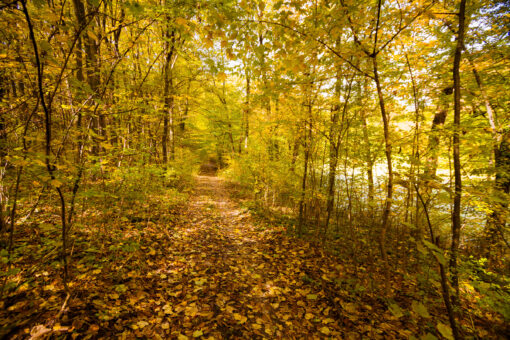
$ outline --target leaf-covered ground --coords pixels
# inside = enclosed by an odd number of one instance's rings
[[[231,198],[224,182],[216,177],[198,176],[195,190],[181,207],[160,211],[166,204],[150,202],[133,207],[127,214],[129,218],[114,218],[94,228],[83,227],[76,231],[72,267],[71,298],[65,306],[61,280],[55,277],[58,273],[58,255],[54,252],[49,271],[27,270],[18,274],[21,283],[29,274],[35,276],[4,300],[0,317],[2,336],[14,338],[38,337],[87,338],[175,338],[179,339],[208,338],[220,339],[225,338],[343,338],[352,339],[403,338],[429,336],[449,335],[443,311],[425,307],[421,302],[404,297],[401,302],[382,299],[377,291],[370,292],[369,281],[352,280],[354,270],[363,272],[365,268],[354,268],[305,241],[288,236],[283,228],[268,225],[254,217]],[[42,260],[35,249],[27,248],[26,261]],[[27,243],[33,243],[34,235],[26,235]],[[44,240],[53,235],[58,241],[58,235],[49,233]]]

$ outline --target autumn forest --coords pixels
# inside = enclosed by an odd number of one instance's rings
[[[510,3],[505,0],[0,0],[0,338],[11,339],[428,339],[507,339],[510,327]]]

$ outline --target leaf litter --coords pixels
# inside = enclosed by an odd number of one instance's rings
[[[46,272],[39,274],[28,284],[24,284],[3,302],[1,315],[2,337],[39,339],[48,335],[67,335],[71,338],[173,338],[177,339],[268,338],[408,338],[418,332],[417,323],[396,303],[381,301],[380,292],[358,289],[345,285],[359,270],[309,242],[288,236],[284,227],[272,225],[254,217],[231,198],[223,181],[216,177],[198,176],[196,189],[187,203],[156,214],[168,215],[165,221],[148,222],[143,219],[136,223],[114,221],[98,230],[84,228],[75,234],[71,287],[72,298],[58,321],[53,318],[62,298],[62,283]],[[421,302],[412,301],[413,317],[430,318],[429,312]],[[449,335],[449,327],[440,322],[437,334]]]

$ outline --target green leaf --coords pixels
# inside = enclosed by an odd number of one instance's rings
[[[394,303],[392,304],[390,304],[389,307],[388,306],[390,312],[397,318],[399,318],[403,316],[404,314],[402,310],[398,305],[399,304]]]
[[[412,304],[412,308],[413,312],[419,315],[424,318],[430,318],[430,314],[428,312],[427,308],[422,303],[415,301],[413,301]]]
[[[438,340],[438,338],[432,334],[430,333],[428,333],[420,337],[420,340]]]
[[[434,244],[426,240],[423,240],[423,244],[428,248],[432,250],[439,251],[440,253],[441,249],[439,248]]]
[[[452,331],[450,327],[450,326],[447,325],[440,322],[439,322],[436,327],[443,337],[449,340],[454,340]]]
[[[433,254],[437,260],[441,265],[445,266],[447,265],[447,261],[443,253],[442,252],[434,251]]]

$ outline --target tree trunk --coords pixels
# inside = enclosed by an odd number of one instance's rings
[[[371,144],[369,139],[367,119],[365,110],[363,109],[362,115],[363,137],[366,150],[366,154],[365,158],[367,175],[368,189],[368,204],[371,210],[373,206],[374,200],[374,186],[373,165],[373,161],[371,151]]]
[[[334,193],[338,160],[338,155],[344,134],[346,114],[349,100],[351,96],[352,84],[354,78],[351,78],[348,85],[342,109],[340,125],[338,126],[340,115],[340,104],[338,103],[332,108],[331,123],[329,135],[330,142],[329,153],[329,176],[327,198],[327,206],[326,219],[324,227],[324,237],[325,237],[329,226],[329,222],[334,209]],[[335,88],[335,100],[340,100],[341,93],[340,92],[342,82],[340,72],[337,72],[337,80]]]
[[[7,131],[5,119],[5,114],[1,113],[3,114],[0,114],[0,160],[2,161],[1,166],[3,166],[3,162],[4,158],[7,154],[7,144],[6,146],[7,138]],[[7,86],[6,82],[6,78],[1,75],[0,76],[0,102],[2,102],[7,92],[6,88]]]
[[[249,131],[249,117],[251,112],[250,105],[251,87],[250,81],[250,77],[248,73],[248,70],[246,70],[246,93],[245,106],[243,112],[243,134],[241,140],[241,142],[240,151],[244,149],[246,151],[248,147]]]
[[[510,245],[506,239],[504,233],[508,216],[508,206],[510,190],[510,130],[507,130],[501,137],[501,141],[498,148],[495,151],[495,166],[496,174],[494,186],[496,191],[495,193],[499,202],[494,204],[492,213],[490,213],[487,234],[489,243],[488,252],[497,249],[500,243],[500,238],[509,248]]]
[[[496,251],[500,244],[500,238],[509,248],[510,246],[505,237],[504,232],[508,215],[508,196],[510,188],[510,157],[509,146],[510,131],[505,132],[498,130],[498,126],[494,110],[486,93],[480,76],[471,57],[467,54],[467,58],[471,66],[473,74],[482,97],[487,113],[487,117],[491,130],[493,141],[493,147],[495,170],[494,193],[497,198],[497,202],[492,205],[492,210],[489,214],[485,234],[486,232],[487,242],[486,248],[487,256],[491,262],[499,257]]]
[[[389,135],[389,118],[386,112],[384,99],[380,82],[377,64],[377,55],[372,57],[373,64],[374,78],[376,86],[383,123],[384,138],[385,146],[385,152],[387,163],[388,176],[387,183],[387,191],[384,209],[379,243],[381,255],[385,263],[388,263],[386,248],[386,237],[390,222],[389,220],[391,212],[393,191],[393,179],[392,158],[391,151],[392,153],[392,148]]]
[[[305,128],[304,149],[304,167],[301,186],[301,196],[299,204],[298,229],[298,235],[303,235],[304,219],[305,219],[304,215],[306,192],[307,182],[308,168],[310,149],[311,140],[308,139],[308,135],[306,130],[310,129],[310,138],[311,136],[311,115],[308,120],[309,124],[308,128]],[[311,111],[311,104],[309,107]]]
[[[461,218],[461,205],[462,185],[460,155],[460,117],[461,113],[460,72],[460,65],[464,43],[465,17],[466,0],[461,0],[459,10],[459,19],[457,41],[455,51],[453,69],[454,103],[453,147],[454,179],[455,185],[452,220],[452,241],[451,246],[450,269],[452,276],[452,285],[455,291],[453,299],[454,304],[457,309],[460,307],[459,294],[458,257],[459,244],[460,240]]]
[[[164,94],[163,92],[164,107],[162,143],[162,148],[163,164],[165,168],[168,162],[168,143],[170,140],[170,147],[171,159],[173,159],[175,150],[174,147],[173,111],[174,101],[173,88],[172,61],[174,53],[175,41],[175,32],[168,29],[165,34],[166,41],[165,44],[166,56],[164,64]]]
[[[186,91],[185,105],[184,112],[180,120],[180,125],[179,123],[181,135],[182,134],[185,132],[186,126],[186,122],[188,118],[189,108],[189,98],[190,94],[191,80],[189,80],[187,84]]]
[[[338,160],[339,146],[336,142],[337,138],[337,134],[339,133],[337,124],[338,124],[339,113],[340,107],[338,103],[332,107],[331,123],[329,135],[329,175],[327,195],[326,218],[324,226],[324,237],[327,233],[329,223],[334,206],[334,192],[336,176],[336,172]],[[339,87],[338,83],[340,79],[337,79],[337,88]],[[339,90],[335,91],[339,93]]]

